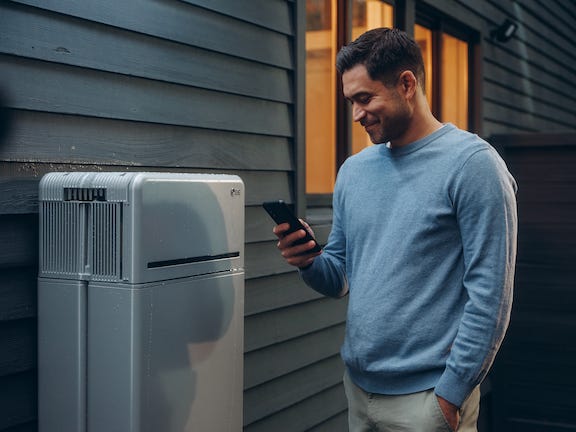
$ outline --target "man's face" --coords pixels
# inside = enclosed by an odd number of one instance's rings
[[[364,65],[357,65],[343,73],[342,78],[344,96],[352,103],[353,119],[363,126],[374,144],[400,141],[408,129],[412,115],[412,110],[398,90],[399,84],[392,87],[386,87],[383,82],[371,79]]]

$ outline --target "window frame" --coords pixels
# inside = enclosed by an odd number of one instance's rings
[[[481,78],[480,67],[481,63],[480,50],[480,35],[478,31],[447,15],[425,4],[418,4],[415,15],[414,25],[418,24],[432,30],[432,67],[433,81],[431,110],[439,120],[442,116],[440,98],[442,93],[441,74],[442,45],[441,40],[443,33],[460,39],[468,44],[468,105],[467,109],[468,115],[468,130],[480,134],[480,117],[479,113],[481,105],[480,94]]]
[[[340,167],[351,154],[352,146],[352,133],[350,123],[351,116],[350,107],[343,96],[341,80],[339,76],[336,82],[336,99],[335,104],[336,108],[335,117],[336,124],[335,143],[336,148],[335,157],[335,168],[337,174]],[[349,42],[352,34],[352,2],[349,0],[336,0],[337,9],[336,24],[336,43],[338,47],[343,46]],[[308,207],[331,207],[333,193],[318,194],[306,193]],[[388,4],[394,8],[394,24],[397,28],[398,14],[397,9],[402,1],[388,0],[379,0],[383,3]]]
[[[380,0],[394,7],[394,27],[404,30],[413,36],[415,24],[423,25],[433,31],[433,52],[441,54],[441,36],[442,32],[462,40],[468,43],[468,130],[480,135],[482,130],[482,105],[481,101],[482,77],[482,69],[481,32],[478,26],[471,26],[463,23],[464,17],[461,12],[451,17],[451,11],[441,11],[421,1],[411,0]],[[349,106],[342,95],[342,86],[341,79],[336,79],[336,143],[336,174],[344,161],[351,155],[352,141],[350,122],[351,115]],[[337,47],[348,43],[352,29],[351,0],[337,0],[338,15],[336,19],[337,25],[336,35]],[[441,94],[440,63],[438,55],[433,58],[433,86],[432,111],[436,116],[441,117],[439,98]],[[319,194],[305,193],[308,208],[331,207],[333,193]]]

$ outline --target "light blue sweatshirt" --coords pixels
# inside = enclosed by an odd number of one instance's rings
[[[325,249],[301,275],[310,287],[328,296],[339,297],[349,287],[349,301],[345,340],[340,353],[353,381],[367,392],[390,395],[411,393],[434,388],[436,394],[459,406],[482,380],[490,368],[508,325],[511,306],[516,249],[517,220],[515,195],[516,184],[499,155],[490,145],[475,135],[447,124],[432,134],[407,146],[395,149],[382,145],[371,146],[346,161],[339,171],[333,199],[333,226]]]

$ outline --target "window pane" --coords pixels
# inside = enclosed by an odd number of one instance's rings
[[[446,122],[451,122],[463,129],[468,129],[468,54],[468,43],[444,33],[442,36],[442,69],[441,98],[440,102],[441,108],[441,121]]]
[[[380,0],[352,0],[352,14],[353,26],[351,34],[351,40],[355,39],[367,30],[380,27],[393,27],[393,7],[390,5]]]
[[[335,121],[336,74],[335,67],[336,41],[334,24],[336,8],[335,0],[307,0],[306,6],[307,16],[306,47],[306,181],[307,193],[332,193],[336,174]]]
[[[420,25],[415,25],[414,30],[415,39],[421,50],[423,58],[426,75],[425,90],[429,106],[432,107],[433,85],[432,86],[433,80],[432,53],[432,31],[429,29]]]
[[[393,7],[390,5],[379,0],[352,0],[352,6],[353,26],[351,34],[352,41],[366,31],[374,28],[383,27],[393,27]],[[367,134],[362,126],[358,123],[351,120],[352,124],[351,131],[352,141],[351,150],[353,154],[372,144]]]

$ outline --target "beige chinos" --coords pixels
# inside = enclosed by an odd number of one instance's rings
[[[416,393],[404,395],[383,395],[366,392],[354,384],[346,372],[344,378],[344,384],[349,407],[349,432],[454,432],[446,422],[433,389]],[[477,421],[479,413],[480,391],[477,386],[461,407],[460,412],[461,417],[457,432],[477,432]]]

